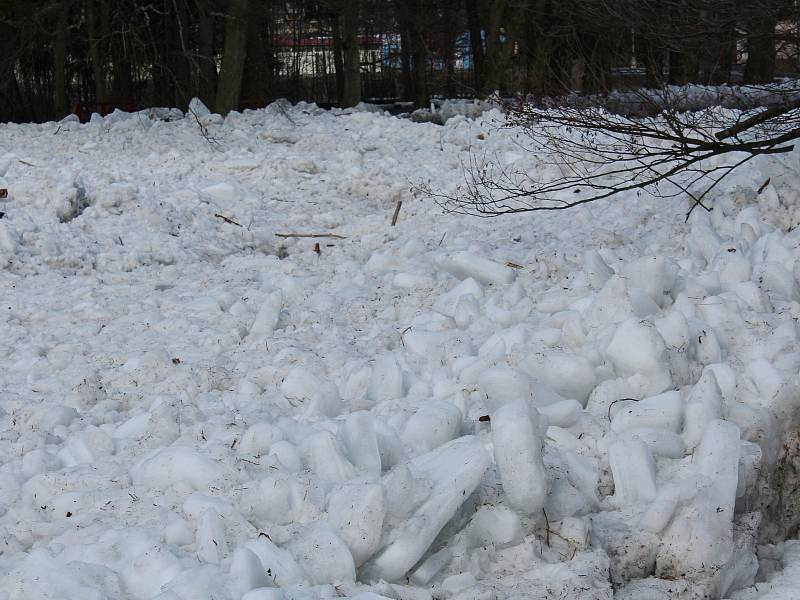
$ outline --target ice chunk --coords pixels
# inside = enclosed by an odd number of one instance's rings
[[[386,512],[386,505],[383,487],[378,484],[352,484],[337,488],[331,495],[328,502],[328,520],[339,536],[348,546],[357,567],[364,563],[379,548],[383,523]]]
[[[212,509],[208,509],[203,512],[198,522],[195,540],[196,553],[199,559],[203,562],[214,564],[219,564],[222,558],[226,556],[228,552],[228,547],[226,538],[225,527],[222,519],[218,512]]]
[[[627,264],[624,269],[624,274],[628,281],[628,286],[641,289],[658,305],[662,307],[664,299],[664,293],[671,288],[674,282],[674,272],[677,268],[668,262],[664,256],[645,256]]]
[[[613,431],[617,433],[636,428],[662,428],[675,433],[680,432],[683,423],[684,405],[680,391],[671,391],[644,399],[637,403],[627,403],[613,415],[611,427]]]
[[[275,442],[283,440],[283,432],[277,427],[269,423],[255,423],[246,430],[238,446],[238,454],[243,455],[260,456],[268,453]]]
[[[493,413],[491,423],[495,457],[505,493],[511,506],[525,515],[531,515],[540,512],[544,504],[548,489],[548,484],[542,456],[542,438],[539,432],[539,413],[534,409],[530,409],[524,400],[505,405]]]
[[[358,469],[372,476],[379,476],[382,469],[382,464],[379,444],[372,417],[367,411],[359,411],[349,415],[339,431],[339,437],[349,460]]]
[[[661,488],[654,499],[640,519],[639,525],[644,529],[658,535],[669,523],[678,507],[683,505],[692,500],[706,484],[701,477],[693,474],[686,478],[678,480],[672,480],[668,485]]]
[[[716,419],[709,424],[694,454],[694,463],[698,474],[706,484],[702,494],[698,494],[690,504],[678,512],[664,534],[659,550],[656,575],[669,578],[679,575],[691,580],[703,581],[716,575],[733,557],[733,537],[732,526],[737,486],[740,448],[740,435],[738,427],[733,423]]]
[[[533,395],[533,386],[529,375],[505,364],[499,364],[485,370],[478,376],[478,384],[487,398],[487,409],[491,412],[508,403],[518,400],[532,401]]]
[[[613,364],[618,374],[624,376],[630,376],[640,373],[649,378],[649,392],[655,394],[661,392],[670,387],[672,382],[669,370],[664,341],[662,337],[651,323],[634,319],[629,319],[621,324],[617,329],[609,345],[606,349],[606,354]]]
[[[486,546],[493,546],[499,549],[514,545],[522,541],[525,533],[521,520],[515,512],[504,506],[484,506],[478,509],[464,532],[469,546],[474,548]]]
[[[686,448],[683,439],[678,434],[661,428],[646,427],[629,429],[619,436],[622,439],[627,439],[634,438],[643,441],[650,449],[653,455],[676,459],[684,456],[686,452]]]
[[[269,460],[274,463],[277,460],[276,468],[282,468],[287,471],[292,472],[296,472],[302,470],[304,466],[299,452],[295,446],[287,441],[284,440],[275,442],[271,447],[269,454]]]
[[[363,578],[368,581],[383,579],[390,581],[399,581],[424,554],[446,523],[453,517],[460,506],[478,486],[489,463],[489,458],[480,440],[473,436],[464,436],[448,443],[425,455],[417,457],[410,466],[416,476],[427,479],[433,485],[430,495],[414,512],[410,518],[393,531],[390,543],[375,557],[366,563],[362,569]]]
[[[443,400],[434,400],[423,405],[407,422],[403,430],[402,439],[404,443],[418,453],[427,452],[457,437],[460,433],[462,421],[462,412],[453,404]]]
[[[706,368],[688,396],[685,412],[685,419],[683,436],[688,448],[693,448],[697,446],[710,423],[722,416],[722,395],[713,370]]]
[[[608,266],[604,260],[596,250],[590,250],[585,253],[584,258],[584,270],[586,273],[591,287],[595,289],[599,289],[603,287],[608,280],[615,272]]]
[[[284,300],[283,291],[277,290],[267,296],[257,314],[250,330],[250,334],[254,336],[261,336],[268,335],[274,332],[278,323],[281,310],[283,306]]]
[[[308,579],[305,573],[290,552],[277,546],[265,536],[261,536],[246,543],[244,547],[251,551],[259,558],[263,570],[275,586],[284,587],[291,585],[307,583]]]
[[[461,282],[455,287],[443,295],[434,303],[433,308],[435,311],[445,316],[451,317],[455,316],[457,306],[461,298],[468,295],[479,301],[483,299],[483,288],[474,278],[467,278]]]
[[[239,597],[256,588],[267,587],[272,582],[268,578],[257,555],[250,550],[244,547],[240,547],[234,553],[231,560],[230,573],[233,591]]]
[[[616,503],[622,506],[644,501],[648,502],[653,500],[656,495],[656,469],[652,454],[646,444],[638,439],[621,439],[612,444],[609,450],[609,462],[614,481],[614,498]]]
[[[184,446],[173,446],[154,450],[132,466],[130,473],[133,484],[151,488],[165,489],[178,482],[185,484],[195,490],[205,489],[215,481],[222,479],[225,475],[226,471],[219,462],[210,459],[201,455],[191,448]]]
[[[208,201],[214,202],[223,205],[228,205],[236,203],[241,199],[241,194],[235,186],[229,183],[222,182],[203,188],[200,192],[201,196]]]
[[[564,428],[568,428],[576,424],[581,418],[583,406],[576,400],[563,400],[546,405],[538,407],[538,411],[547,419],[547,424]]]
[[[584,357],[566,352],[549,352],[543,355],[530,356],[523,361],[522,368],[538,382],[545,384],[565,399],[574,399],[585,405],[589,396],[596,384],[597,380],[593,365]]]
[[[283,590],[277,588],[263,587],[258,587],[260,588],[253,589],[242,595],[241,600],[287,600]]]
[[[341,410],[341,398],[335,384],[327,379],[317,375],[305,367],[298,365],[290,370],[281,385],[281,391],[293,406],[302,406],[304,416],[336,416]]]
[[[378,357],[372,369],[368,392],[369,398],[376,402],[381,402],[395,399],[402,398],[404,394],[403,375],[402,371],[394,355],[386,353]]]
[[[295,496],[295,485],[288,477],[277,474],[269,475],[256,484],[248,486],[242,496],[242,507],[252,517],[264,524],[275,524],[282,525],[290,523],[294,519],[297,503]]]
[[[436,261],[438,267],[460,278],[472,278],[484,284],[508,284],[514,281],[516,274],[513,268],[483,257],[467,252],[456,252],[451,254],[442,256]]]
[[[311,583],[317,585],[355,582],[355,567],[352,556],[348,547],[336,533],[333,527],[325,521],[320,521],[309,526],[297,536],[292,539],[286,546],[299,564],[303,565]]]
[[[305,463],[311,471],[323,480],[329,482],[343,482],[356,477],[356,470],[344,455],[334,435],[327,431],[319,431],[305,438],[301,445],[302,452]]]

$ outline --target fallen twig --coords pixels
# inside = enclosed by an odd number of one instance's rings
[[[391,223],[391,226],[396,226],[400,210],[401,210],[402,204],[402,200],[398,200],[395,208]]]
[[[771,178],[767,178],[765,182],[758,188],[757,194],[761,194],[768,185],[770,184]]]
[[[244,227],[241,224],[230,218],[221,214],[215,212],[214,216],[221,219],[227,223],[230,224],[240,227]]]
[[[504,264],[509,267],[516,269],[524,269],[524,266],[510,261],[508,261]]]
[[[276,233],[275,236],[282,238],[327,238],[346,239],[346,237],[337,234],[329,233]]]
[[[608,420],[611,421],[611,409],[616,403],[624,401],[628,401],[639,402],[639,400],[634,398],[621,398],[616,400],[615,400],[610,403],[608,409]]]

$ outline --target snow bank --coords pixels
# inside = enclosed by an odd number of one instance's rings
[[[470,148],[512,158],[520,170],[542,168],[539,158],[520,153],[513,132],[490,129],[498,114],[450,118],[443,127],[414,123],[367,109],[325,112],[312,105],[275,105],[222,119],[195,102],[187,119],[168,111],[94,119],[88,124],[3,125],[3,138],[14,153],[0,159],[0,174],[9,191],[0,222],[0,390],[0,597],[21,598],[133,598],[241,600],[537,598],[789,598],[799,557],[789,536],[800,522],[795,502],[779,489],[795,489],[799,442],[793,433],[798,405],[800,240],[793,155],[756,159],[714,190],[712,214],[696,211],[684,225],[681,202],[655,204],[632,195],[569,212],[490,222],[437,213],[429,203],[412,201],[405,182],[423,178],[442,189],[457,186]],[[387,224],[398,199],[404,202],[397,226]],[[212,148],[199,133],[198,119],[217,142]]]

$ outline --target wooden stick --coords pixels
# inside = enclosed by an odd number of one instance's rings
[[[343,239],[347,239],[346,237],[337,234],[329,233],[276,233],[275,236],[282,238],[328,238]]]
[[[391,223],[391,226],[396,226],[400,210],[401,210],[402,204],[402,200],[398,200],[395,208]]]
[[[771,178],[767,178],[767,179],[758,189],[757,194],[761,194],[764,190],[769,184],[771,180]]]
[[[244,227],[239,223],[230,218],[218,213],[215,213],[214,216],[221,219],[227,223],[230,224],[240,227]]]

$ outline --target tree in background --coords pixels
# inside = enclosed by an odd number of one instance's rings
[[[498,90],[502,96],[533,94],[538,99],[575,93],[602,94],[610,90],[671,84],[770,83],[776,74],[798,72],[798,9],[791,0],[283,0],[0,0],[0,119],[43,120],[62,117],[71,105],[80,104],[87,113],[160,105],[184,108],[194,95],[219,112],[264,105],[280,97],[351,106],[362,100],[381,101],[403,99],[425,107],[433,95],[485,96]]]

